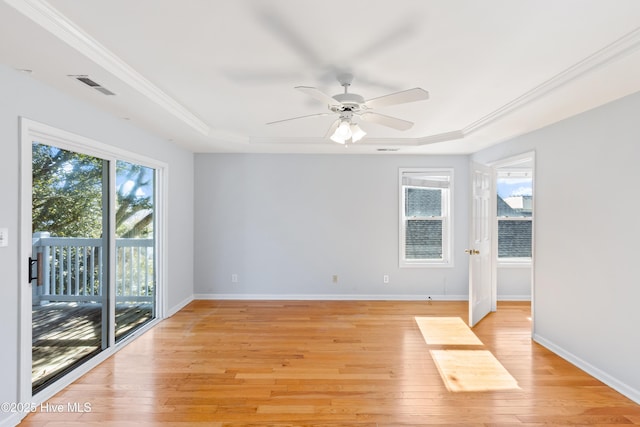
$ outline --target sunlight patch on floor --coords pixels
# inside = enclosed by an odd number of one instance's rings
[[[513,377],[493,355],[489,350],[430,350],[431,355],[448,390],[454,392],[489,391],[519,389],[517,382]]]
[[[415,320],[428,347],[432,347],[429,351],[447,389],[452,392],[470,392],[519,389],[517,382],[512,376],[489,350],[483,349],[483,343],[460,317],[415,317]]]
[[[481,345],[483,344],[460,317],[416,317],[415,319],[420,330],[425,340],[428,345]]]

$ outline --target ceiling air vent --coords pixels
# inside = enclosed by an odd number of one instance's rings
[[[114,95],[116,94],[112,92],[94,81],[87,76],[85,75],[69,75],[69,77],[73,78],[86,85],[106,95]]]

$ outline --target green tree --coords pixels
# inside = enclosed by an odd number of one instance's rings
[[[121,161],[117,161],[117,175],[122,181],[117,189],[116,235],[121,238],[149,237],[153,232],[153,200],[152,196],[153,192],[153,176],[150,169],[142,166]]]
[[[65,237],[86,237],[99,238],[102,234],[103,199],[102,185],[108,162],[94,157],[65,150],[42,144],[34,143],[33,148],[33,191],[32,196],[33,232],[42,231],[50,232],[52,236]],[[117,174],[119,183],[116,193],[116,232],[118,237],[148,237],[153,231],[153,205],[152,176],[151,169],[124,162],[117,162]]]

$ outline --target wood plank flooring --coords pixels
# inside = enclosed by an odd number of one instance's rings
[[[47,402],[49,408],[63,408],[63,412],[40,411],[25,418],[23,426],[69,426],[381,426],[463,425],[470,426],[606,425],[640,425],[640,406],[530,340],[529,303],[499,303],[499,308],[469,333],[457,318],[466,319],[467,302],[332,301],[195,301],[133,342]],[[495,377],[506,377],[506,382],[494,382]]]

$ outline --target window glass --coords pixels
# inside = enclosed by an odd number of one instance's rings
[[[401,169],[400,174],[401,214],[400,241],[400,265],[405,267],[410,266],[445,265],[450,264],[450,217],[449,219],[452,181],[452,170],[424,169]]]
[[[406,244],[405,255],[407,259],[442,259],[442,236],[443,227],[442,220],[408,220],[406,224]]]
[[[442,216],[442,193],[440,189],[415,188],[407,187],[405,189],[406,204],[405,205],[407,217],[418,216]]]
[[[532,254],[531,235],[532,237],[532,224],[531,220],[510,220],[498,219],[498,258],[531,258]]]
[[[498,256],[500,260],[530,261],[532,253],[532,217],[533,197],[531,171],[527,170],[498,171],[497,184]]]

